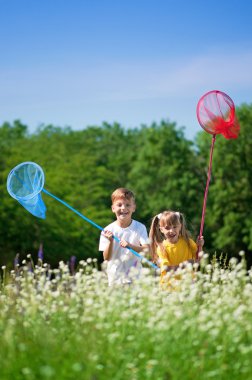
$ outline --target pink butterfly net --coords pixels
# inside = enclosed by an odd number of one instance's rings
[[[222,92],[217,90],[213,90],[203,95],[200,99],[197,105],[197,117],[200,124],[205,131],[213,135],[217,134],[221,134],[227,139],[234,139],[238,137],[240,129],[240,127],[235,114],[235,106],[231,98],[226,94]]]
[[[208,193],[211,176],[213,151],[217,133],[218,134],[222,134],[226,139],[235,139],[239,136],[240,127],[235,114],[235,106],[231,98],[226,94],[218,90],[214,90],[208,92],[201,97],[197,105],[196,112],[199,123],[204,130],[212,135],[212,142],[211,146],[207,179],[204,196],[200,229],[199,237],[202,237],[204,225],[206,206]],[[198,251],[196,257],[198,260]]]

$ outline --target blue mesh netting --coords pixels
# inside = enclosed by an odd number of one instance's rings
[[[42,168],[37,164],[33,162],[25,162],[18,165],[12,169],[8,176],[7,183],[7,189],[10,195],[15,199],[28,211],[35,216],[41,218],[45,219],[46,207],[42,199],[41,194],[44,184],[44,174]]]

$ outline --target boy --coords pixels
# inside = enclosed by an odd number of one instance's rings
[[[131,191],[125,188],[118,188],[111,194],[112,206],[112,211],[116,217],[116,221],[108,225],[100,235],[99,251],[103,251],[103,257],[107,262],[107,271],[109,286],[116,284],[124,284],[131,283],[132,273],[129,272],[135,272],[136,277],[138,277],[142,267],[140,259],[130,251],[127,247],[131,248],[138,253],[149,247],[148,242],[148,237],[146,227],[141,223],[132,219],[132,215],[136,208],[135,197]],[[113,235],[120,239],[120,243],[119,243],[113,239]]]

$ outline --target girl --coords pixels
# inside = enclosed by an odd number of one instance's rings
[[[182,262],[195,262],[197,251],[201,251],[204,244],[204,240],[202,235],[197,241],[197,245],[190,237],[189,231],[186,228],[185,218],[182,213],[173,211],[164,211],[153,218],[149,234],[151,245],[152,259],[160,265],[161,271],[161,283],[165,282],[164,277],[169,270],[176,270]]]

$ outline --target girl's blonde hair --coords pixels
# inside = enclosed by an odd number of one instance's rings
[[[190,232],[187,230],[185,218],[183,214],[179,212],[171,211],[173,210],[169,210],[161,213],[155,216],[152,220],[149,235],[151,247],[152,258],[154,262],[157,260],[157,248],[159,247],[163,253],[165,249],[162,243],[165,239],[165,237],[159,228],[161,227],[181,224],[181,229],[180,234],[184,239],[190,248]]]

